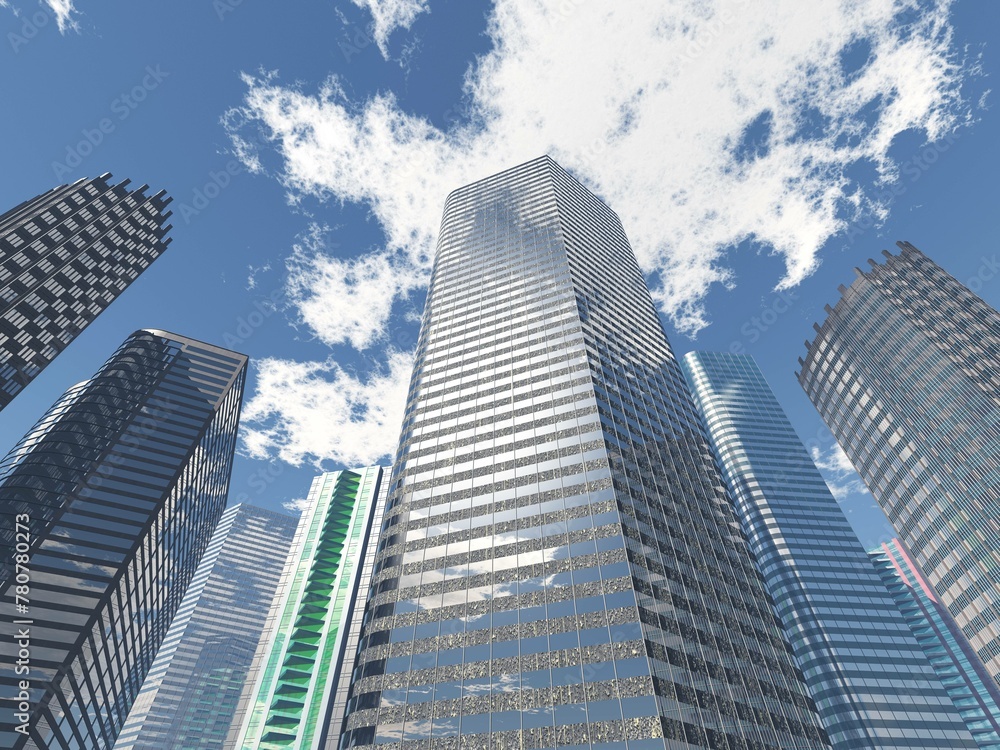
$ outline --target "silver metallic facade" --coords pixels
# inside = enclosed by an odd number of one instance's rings
[[[171,213],[164,208],[170,201],[162,191],[151,196],[145,195],[146,185],[134,190],[127,189],[128,180],[115,184],[109,183],[110,173],[94,179],[85,179],[55,188],[0,215],[0,410],[5,406],[164,251],[171,240],[163,238],[170,227],[164,224]]]
[[[227,508],[203,557],[117,741],[114,750],[220,750],[226,738],[280,578],[298,522],[297,517],[243,504]]]
[[[341,747],[414,750],[560,747],[645,750],[692,748],[820,748],[829,747],[774,616],[712,457],[701,424],[617,215],[546,156],[457,190],[447,198],[386,514],[375,560],[372,587]]]
[[[112,747],[225,508],[247,362],[246,356],[163,331],[141,330],[131,335],[91,379],[70,389],[0,463],[0,553],[4,562],[14,561],[16,516],[27,516],[30,529],[27,554],[30,582],[29,602],[18,610],[16,568],[6,565],[0,573],[0,622],[30,619],[30,675],[16,674],[17,643],[9,638],[0,639],[0,747],[16,750],[107,750]],[[20,716],[18,694],[27,678],[27,717]]]
[[[835,750],[878,750],[922,748],[973,748],[978,747],[895,603],[871,564],[869,557],[751,356],[708,352],[691,352],[681,361],[736,504],[739,517],[807,685]]]
[[[917,562],[995,680],[1000,674],[1000,435],[1000,314],[907,242],[899,243],[902,251],[859,275],[828,314],[800,367],[799,381]]]
[[[869,553],[871,560],[930,661],[981,750],[1000,750],[1000,689],[986,670],[914,561],[912,555],[896,538]]]

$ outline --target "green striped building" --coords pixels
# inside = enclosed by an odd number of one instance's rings
[[[378,524],[389,479],[389,470],[379,466],[326,473],[314,479],[302,518],[243,693],[226,747],[232,750],[318,750],[336,743],[344,708],[336,695],[349,683],[371,567],[363,565],[369,542],[377,538]]]

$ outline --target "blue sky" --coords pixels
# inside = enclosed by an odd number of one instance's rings
[[[449,189],[548,151],[618,210],[648,277],[675,351],[736,348],[755,356],[804,439],[815,448],[861,539],[870,545],[892,534],[852,474],[839,470],[835,445],[792,375],[813,325],[859,267],[901,238],[912,242],[996,307],[1000,302],[994,177],[1000,167],[997,112],[990,92],[999,69],[1000,7],[993,3],[934,0],[875,0],[852,4],[774,0],[767,12],[748,0],[609,3],[596,0],[305,0],[295,5],[232,0],[186,4],[10,0],[0,4],[0,54],[5,115],[0,121],[3,209],[61,183],[108,172],[173,196],[171,248],[0,416],[0,449],[9,449],[66,387],[90,375],[132,329],[154,326],[229,346],[252,356],[243,440],[230,498],[276,508],[304,497],[317,468],[370,462],[393,449],[443,197]]]

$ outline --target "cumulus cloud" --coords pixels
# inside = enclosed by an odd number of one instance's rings
[[[692,336],[711,322],[703,300],[714,286],[738,283],[726,257],[742,242],[764,249],[783,260],[784,272],[773,279],[775,289],[794,287],[817,268],[820,249],[862,213],[886,214],[885,187],[899,178],[891,147],[901,133],[913,131],[934,142],[969,121],[971,114],[959,91],[968,70],[953,47],[949,0],[869,0],[861,2],[773,0],[765,7],[747,0],[633,0],[629,2],[496,0],[487,25],[494,48],[471,65],[465,83],[462,123],[441,127],[403,107],[390,90],[354,101],[342,81],[333,76],[315,89],[282,83],[276,74],[247,76],[245,101],[225,116],[236,152],[249,169],[258,171],[274,151],[281,162],[277,173],[293,203],[307,197],[365,206],[384,231],[385,244],[362,256],[306,263],[296,283],[303,317],[325,341],[346,341],[362,349],[378,340],[393,307],[388,302],[360,318],[325,302],[347,293],[366,297],[378,285],[400,298],[427,280],[444,198],[451,189],[548,152],[618,211],[659,306],[679,330]]]
[[[423,271],[384,251],[346,260],[331,254],[337,248],[327,241],[325,228],[314,226],[301,242],[295,245],[287,263],[289,274],[287,285],[287,300],[297,309],[299,321],[304,324],[326,345],[347,343],[359,350],[364,350],[383,338],[394,300],[399,294],[406,294],[423,283]]]
[[[364,377],[349,372],[334,361],[301,363],[278,359],[264,359],[257,363],[257,393],[244,408],[244,451],[251,457],[263,459],[275,456],[295,466],[308,462],[319,467],[326,460],[349,466],[368,466],[394,452],[402,418],[412,365],[412,355],[389,350],[386,366]]]
[[[330,79],[315,93],[279,84],[273,76],[246,78],[248,93],[238,121],[259,123],[283,159],[282,178],[294,198],[309,195],[368,205],[386,233],[386,252],[405,252],[418,267],[430,263],[443,198],[451,188],[548,151],[618,210],[644,269],[659,272],[653,294],[680,330],[693,334],[709,322],[702,302],[711,285],[735,280],[725,264],[725,251],[749,239],[783,258],[786,273],[774,281],[778,287],[794,286],[817,267],[819,249],[861,209],[880,209],[848,174],[860,164],[872,168],[882,182],[897,178],[889,147],[901,132],[917,129],[933,141],[965,122],[969,113],[958,92],[964,69],[956,62],[948,16],[949,0],[872,0],[862,3],[777,1],[767,12],[744,0],[618,3],[497,0],[488,28],[495,47],[470,70],[466,84],[471,123],[445,131],[402,109],[391,93],[380,93],[361,105],[350,100],[337,78]],[[259,167],[258,154],[234,131],[247,167]]]
[[[351,0],[355,5],[369,11],[373,18],[372,30],[374,39],[384,57],[388,60],[388,39],[392,32],[399,28],[409,28],[417,16],[422,13],[428,11],[428,0]]]
[[[812,458],[817,467],[824,473],[827,484],[831,492],[838,501],[843,500],[853,494],[869,494],[867,488],[857,474],[850,460],[839,444],[835,443],[824,453],[820,448],[815,446],[811,448]]]

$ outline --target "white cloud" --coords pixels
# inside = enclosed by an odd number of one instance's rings
[[[726,256],[738,244],[748,240],[780,257],[785,273],[770,280],[778,288],[793,287],[817,268],[820,249],[863,211],[885,216],[884,186],[899,178],[889,150],[899,133],[915,130],[934,141],[969,121],[971,111],[958,92],[967,70],[956,56],[948,16],[952,0],[869,0],[861,2],[774,0],[765,6],[746,0],[633,0],[629,2],[496,0],[488,25],[494,48],[468,69],[465,90],[466,123],[443,129],[402,107],[390,91],[354,102],[338,78],[329,78],[316,92],[280,83],[276,74],[245,78],[248,89],[243,105],[225,116],[237,154],[251,170],[260,171],[272,148],[280,157],[279,175],[293,204],[306,196],[365,206],[384,231],[385,246],[357,256],[306,261],[293,283],[302,320],[323,340],[365,348],[380,340],[393,307],[386,299],[351,317],[343,299],[371,300],[379,287],[398,298],[427,282],[444,198],[451,189],[548,152],[601,195],[620,215],[643,269],[651,274],[653,298],[678,329],[693,336],[710,321],[703,301],[713,285],[737,283]],[[842,53],[867,45],[869,59],[858,70],[844,71]],[[384,3],[372,11],[378,25],[378,13],[399,6]],[[875,175],[858,183],[859,166]],[[757,136],[757,148],[747,148],[748,134]]]
[[[396,28],[409,28],[418,15],[429,10],[428,0],[351,0],[355,5],[367,10],[371,13],[373,21],[373,37],[383,56],[388,60],[388,38]]]
[[[849,458],[838,443],[834,443],[824,454],[818,446],[811,447],[812,458],[817,468],[833,479],[824,477],[830,491],[839,502],[852,494],[869,494],[867,488],[856,472]]]
[[[311,501],[307,498],[299,498],[284,502],[283,501],[282,506],[287,512],[295,514],[301,514],[307,511],[312,505]]]
[[[78,26],[74,16],[77,12],[73,0],[44,0],[44,4],[48,6],[54,15],[61,33],[65,33],[67,29],[77,30]]]
[[[963,71],[954,60],[946,0],[874,0],[852,3],[775,0],[768,9],[744,0],[618,3],[497,0],[488,28],[496,47],[471,69],[465,85],[473,123],[444,132],[423,118],[402,110],[391,92],[377,95],[361,105],[350,101],[337,79],[329,79],[315,95],[278,84],[273,76],[249,79],[245,104],[230,120],[261,123],[283,159],[282,178],[293,198],[310,195],[368,205],[386,232],[386,253],[403,253],[414,267],[429,266],[444,196],[453,188],[548,151],[600,193],[621,216],[643,268],[661,273],[653,296],[680,329],[693,334],[709,322],[702,302],[712,284],[733,282],[724,253],[742,240],[754,240],[784,259],[785,273],[775,285],[793,287],[816,268],[819,250],[869,199],[847,171],[858,164],[871,164],[886,181],[896,176],[888,151],[897,134],[916,128],[935,140],[967,120],[967,108],[957,94]],[[771,131],[757,158],[736,157],[745,128],[765,118]],[[870,60],[857,74],[845,75],[839,55],[852,44],[870,44]],[[259,154],[236,132],[237,145],[249,168],[259,168]]]
[[[59,31],[64,34],[68,29],[78,30],[78,25],[74,17],[78,12],[74,5],[74,0],[39,0],[39,4],[47,8],[52,18],[56,20]],[[22,12],[20,8],[10,5],[9,0],[0,0],[0,7],[12,8],[15,15],[20,16]],[[26,16],[30,24],[37,26],[32,12],[28,11]]]
[[[244,409],[244,451],[251,457],[265,459],[275,456],[296,466],[309,462],[319,466],[327,460],[351,467],[370,465],[394,452],[399,433],[412,365],[412,355],[390,350],[386,368],[361,378],[345,370],[333,360],[320,363],[299,363],[276,359],[263,359],[256,364],[257,392]]]
[[[367,349],[382,338],[397,295],[405,294],[424,283],[424,272],[383,250],[345,261],[329,253],[338,246],[326,243],[326,230],[315,225],[294,250],[287,262],[289,277],[286,288],[288,301],[297,309],[300,322],[308,326],[323,343],[330,345],[349,343],[358,350]]]

